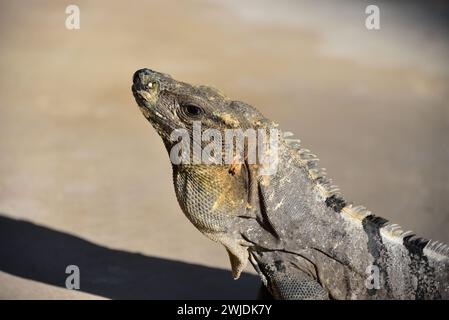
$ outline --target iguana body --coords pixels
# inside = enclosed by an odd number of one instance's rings
[[[270,294],[279,299],[449,299],[449,246],[419,238],[382,218],[373,215],[363,207],[348,204],[316,165],[317,158],[307,150],[300,147],[299,142],[288,138],[289,134],[280,132],[277,172],[270,175],[260,175],[259,165],[244,161],[239,165],[183,164],[173,165],[174,186],[179,203],[186,216],[204,235],[224,245],[229,254],[234,277],[237,279],[249,260],[257,271]],[[262,116],[257,110],[245,103],[231,100],[215,89],[203,86],[194,86],[174,80],[170,76],[143,68],[134,74],[133,93],[142,112],[158,132],[169,153],[175,142],[169,138],[172,130],[182,128],[192,131],[192,121],[199,120],[204,128],[212,128],[221,131],[232,128],[273,128],[275,124]],[[377,276],[379,287],[370,277]]]

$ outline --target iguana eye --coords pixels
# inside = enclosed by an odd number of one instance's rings
[[[186,115],[190,117],[196,117],[200,116],[203,112],[203,109],[193,104],[189,103],[182,106],[183,112]]]

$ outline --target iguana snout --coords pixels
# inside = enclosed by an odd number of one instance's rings
[[[137,85],[143,85],[143,86],[147,85],[151,82],[158,81],[167,81],[168,79],[172,79],[170,75],[151,70],[152,69],[144,68],[136,71],[133,76],[133,84]]]

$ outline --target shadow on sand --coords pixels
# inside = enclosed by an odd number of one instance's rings
[[[234,281],[230,275],[230,271],[177,261],[143,255],[104,247],[87,241],[75,236],[21,220],[17,220],[0,215],[0,270],[13,275],[38,281],[65,288],[66,275],[65,270],[68,265],[75,264],[80,268],[81,290],[82,291],[114,299],[255,299],[260,283],[258,277],[250,274],[243,274],[238,281]]]

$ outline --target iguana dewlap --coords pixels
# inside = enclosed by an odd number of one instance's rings
[[[272,174],[261,174],[260,165],[248,163],[245,159],[236,164],[172,163],[175,192],[182,210],[195,227],[209,238],[222,244],[229,254],[234,277],[237,279],[249,260],[257,271],[270,294],[278,299],[449,299],[449,246],[426,240],[404,231],[400,227],[372,214],[363,207],[348,204],[318,166],[316,157],[307,150],[300,147],[299,141],[288,138],[290,134],[279,130],[277,170]],[[186,129],[192,139],[192,125],[199,120],[203,129],[215,129],[224,135],[225,130],[234,128],[267,130],[277,126],[250,105],[230,99],[216,89],[204,86],[195,86],[174,80],[168,75],[142,68],[134,74],[132,90],[141,111],[161,137],[169,154],[177,142],[170,138],[174,129]]]

